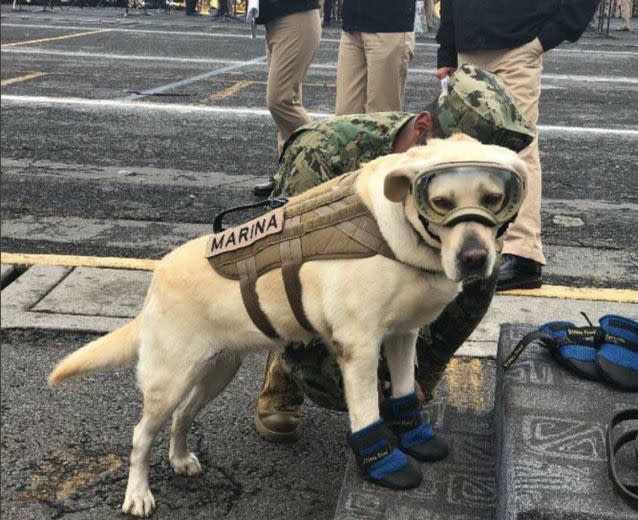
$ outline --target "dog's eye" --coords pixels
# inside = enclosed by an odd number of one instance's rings
[[[453,202],[449,199],[444,197],[436,197],[431,200],[433,206],[435,210],[443,211],[448,212],[446,211],[451,211],[455,207]]]
[[[491,207],[495,206],[501,202],[502,198],[502,194],[496,193],[490,193],[485,195],[484,195],[481,200],[483,206],[487,207]]]

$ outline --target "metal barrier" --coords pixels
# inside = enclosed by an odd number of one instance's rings
[[[603,37],[610,37],[611,19],[620,16],[620,10],[621,0],[602,0],[593,17],[593,29]],[[632,4],[630,13],[630,17],[636,16],[638,8],[638,3],[636,0],[632,0]]]
[[[596,30],[601,34],[609,38],[611,19],[617,8],[617,0],[602,0],[600,3],[595,15],[595,19],[597,22],[595,25]]]

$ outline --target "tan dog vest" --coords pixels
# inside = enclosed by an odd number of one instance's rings
[[[227,278],[239,281],[243,301],[249,315],[260,331],[270,338],[280,337],[259,305],[255,287],[257,279],[265,273],[280,267],[289,303],[296,319],[302,327],[310,332],[314,331],[305,314],[302,303],[302,290],[299,274],[302,263],[312,260],[367,258],[378,254],[394,260],[394,255],[385,241],[371,213],[353,188],[359,172],[353,172],[313,189],[309,197],[303,196],[261,216],[249,222],[213,235],[208,242],[206,256],[217,273]]]

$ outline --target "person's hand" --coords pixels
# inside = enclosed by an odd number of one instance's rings
[[[442,67],[437,70],[435,74],[436,74],[437,79],[442,80],[446,77],[450,76],[456,71],[456,67]]]

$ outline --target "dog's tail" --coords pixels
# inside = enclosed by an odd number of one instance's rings
[[[89,372],[116,367],[130,363],[135,360],[139,348],[138,331],[140,316],[116,330],[84,346],[78,350],[70,354],[58,364],[48,377],[48,384],[52,386],[69,377],[81,375]]]

